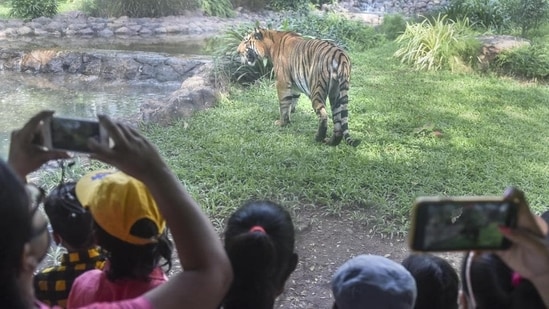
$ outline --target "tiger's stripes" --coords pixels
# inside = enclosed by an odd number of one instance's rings
[[[319,118],[319,125],[315,140],[334,146],[338,145],[344,137],[347,144],[355,147],[361,142],[350,137],[348,125],[348,96],[351,67],[350,59],[344,50],[329,41],[314,39],[306,39],[293,32],[260,29],[256,29],[245,37],[238,47],[237,51],[241,56],[243,62],[252,65],[259,59],[267,58],[272,62],[276,79],[276,85],[280,108],[280,119],[274,122],[282,127],[290,122],[290,113],[294,112],[300,93],[306,94],[312,102],[313,109]],[[326,137],[328,126],[328,115],[326,111],[326,99],[330,101],[333,125],[333,134],[331,138]]]

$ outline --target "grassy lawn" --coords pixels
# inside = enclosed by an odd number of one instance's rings
[[[198,113],[191,119],[168,128],[148,127],[144,131],[159,147],[164,155],[191,192],[214,218],[222,218],[248,198],[271,198],[287,206],[313,204],[333,214],[346,207],[357,207],[371,210],[356,218],[373,225],[378,232],[406,233],[412,201],[418,195],[501,195],[507,186],[514,185],[524,190],[532,208],[539,212],[547,209],[549,169],[548,160],[549,146],[549,87],[486,76],[452,74],[447,72],[432,73],[416,72],[402,66],[391,57],[396,47],[390,44],[359,54],[351,54],[353,65],[350,96],[350,126],[352,135],[363,142],[356,150],[343,144],[335,148],[313,142],[317,121],[307,98],[302,98],[290,126],[281,129],[273,125],[279,114],[274,84],[270,81],[248,88],[233,87],[217,108]]]

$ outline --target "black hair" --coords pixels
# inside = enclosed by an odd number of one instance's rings
[[[168,239],[167,230],[158,237],[158,242],[144,245],[135,245],[121,240],[111,235],[103,229],[98,224],[94,224],[97,244],[107,251],[107,256],[110,266],[106,273],[107,277],[110,281],[114,281],[118,279],[132,279],[148,281],[150,273],[158,266],[162,258],[165,262],[161,266],[167,266],[168,273],[172,266],[172,257],[173,243]],[[144,218],[137,221],[132,227],[131,234],[145,238],[149,238],[159,233],[155,224],[149,219]]]
[[[69,245],[75,249],[86,249],[93,245],[94,241],[93,232],[93,219],[90,212],[81,205],[76,196],[75,191],[76,182],[69,182],[61,184],[54,188],[46,198],[44,205],[44,209],[49,219],[51,225],[54,232],[60,235],[63,240]]]
[[[457,272],[448,261],[440,257],[429,254],[412,254],[403,260],[402,264],[412,275],[416,281],[417,291],[417,296],[414,308],[419,309],[429,308],[436,309],[458,309],[459,279]]]
[[[31,239],[32,222],[29,206],[30,200],[23,184],[5,162],[0,159],[0,250],[0,303],[3,308],[11,308],[16,309],[28,307],[31,300],[23,299],[16,283],[16,281],[22,269],[22,257],[24,246]]]
[[[269,201],[249,201],[230,216],[224,234],[225,248],[233,268],[234,276],[233,282],[223,304],[224,309],[272,309],[277,296],[282,292],[285,282],[295,269],[297,262],[297,255],[294,251],[295,247],[295,235],[293,223],[290,214],[281,206]],[[252,227],[258,231],[251,231]]]
[[[506,265],[497,255],[490,253],[483,253],[472,256],[467,253],[463,259],[461,271],[462,281],[462,289],[470,298],[469,291],[469,280],[470,282],[477,308],[482,309],[488,309],[495,308],[502,309],[527,308],[531,309],[540,308],[546,308],[536,289],[530,281],[523,278],[517,283],[513,284],[513,270]],[[467,278],[466,272],[468,260],[470,264],[469,278]]]

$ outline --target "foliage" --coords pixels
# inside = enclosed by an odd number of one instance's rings
[[[279,11],[307,11],[309,6],[310,2],[309,0],[270,0],[269,3],[269,7],[274,10]]]
[[[57,0],[11,0],[10,5],[11,7],[10,12],[10,16],[13,17],[27,19],[31,19],[43,16],[48,17],[53,16],[57,14],[58,5]]]
[[[398,14],[388,14],[383,17],[382,24],[378,26],[378,30],[385,35],[388,40],[395,40],[399,35],[403,34],[406,28],[406,21],[402,15]]]
[[[511,10],[511,17],[515,24],[520,28],[522,36],[525,37],[529,31],[537,29],[544,23],[547,23],[549,16],[549,0],[514,0]]]
[[[534,79],[545,81],[549,81],[549,44],[535,44],[531,46],[513,49],[499,53],[495,60],[494,67],[499,71],[510,76],[523,78]]]
[[[449,0],[447,4],[443,9],[441,13],[443,15],[447,15],[449,20],[459,20],[468,19],[473,27],[480,29],[488,29],[491,31],[498,33],[503,33],[511,28],[511,1],[515,0]]]
[[[264,10],[268,3],[268,0],[231,0],[231,2],[234,8],[236,8],[241,7],[254,12]]]
[[[364,50],[378,46],[383,42],[383,36],[377,32],[371,27],[365,25],[358,21],[350,20],[339,14],[335,13],[326,13],[322,14],[308,13],[293,13],[284,19],[280,30],[285,31],[294,31],[308,37],[331,40],[335,42],[339,45],[345,48],[355,50]]]
[[[156,17],[176,15],[186,10],[190,10],[198,8],[200,5],[199,0],[161,0],[153,1],[131,0],[85,0],[83,6],[83,10],[93,16],[112,17],[128,16],[129,17]]]
[[[476,55],[481,44],[475,39],[469,31],[467,19],[455,22],[446,18],[448,17],[440,15],[433,20],[427,18],[420,23],[412,24],[408,22],[405,32],[401,35],[396,40],[400,47],[395,53],[394,56],[400,59],[402,63],[410,64],[418,70],[439,70],[444,68],[455,69],[464,66],[475,66],[476,62]]]
[[[229,17],[234,17],[235,15],[232,4],[231,4],[230,0],[200,0],[201,5],[201,9],[203,10],[205,14],[210,16]]]

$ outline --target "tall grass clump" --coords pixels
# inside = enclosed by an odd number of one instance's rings
[[[200,0],[201,9],[205,14],[210,16],[229,17],[234,17],[235,15],[232,4],[229,0]]]
[[[435,70],[445,69],[456,70],[466,67],[474,67],[478,61],[476,56],[481,44],[472,35],[469,28],[467,19],[459,21],[448,20],[446,15],[439,15],[433,19],[425,19],[419,23],[407,23],[405,32],[396,39],[399,49],[393,54],[403,63],[411,65],[418,70]]]

